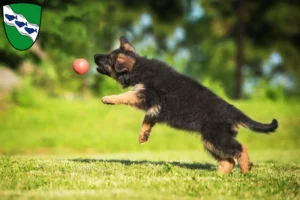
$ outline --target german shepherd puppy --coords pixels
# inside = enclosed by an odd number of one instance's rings
[[[139,142],[143,143],[147,141],[153,126],[157,123],[165,123],[174,128],[200,133],[206,149],[219,163],[219,172],[224,173],[230,173],[235,165],[234,159],[237,159],[242,173],[248,172],[251,167],[246,146],[238,142],[235,138],[238,132],[238,126],[241,125],[248,128],[253,131],[266,134],[274,131],[279,126],[276,118],[269,124],[263,124],[255,121],[250,118],[241,111],[219,97],[207,88],[197,82],[186,76],[177,72],[172,68],[163,62],[158,60],[145,58],[138,55],[132,46],[123,35],[120,39],[120,47],[108,54],[98,54],[94,55],[94,60],[97,65],[97,72],[113,78],[125,88],[132,86],[133,90],[118,95],[106,96],[102,98],[102,103],[114,105],[123,104],[129,105],[142,110],[146,112],[139,135]]]

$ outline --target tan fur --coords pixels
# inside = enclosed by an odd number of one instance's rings
[[[140,143],[144,143],[147,142],[148,139],[150,135],[151,129],[152,128],[151,124],[147,123],[143,123],[142,126],[141,131],[140,129],[139,140]]]
[[[150,135],[152,126],[155,124],[152,121],[151,123],[147,122],[144,120],[142,127],[140,131],[139,138],[139,142],[141,143],[146,143]],[[158,116],[161,108],[159,105],[156,105],[152,107],[146,112],[146,117],[154,117]]]
[[[136,104],[140,103],[141,99],[137,96],[137,92],[135,91],[130,91],[125,93],[117,95],[106,96],[102,98],[102,102],[106,104],[112,104],[116,105],[121,104],[131,105],[134,106]]]
[[[105,65],[105,70],[109,72],[110,76],[114,79],[117,80],[117,76],[115,71],[114,70],[113,71],[111,67],[107,65],[106,67]]]
[[[135,53],[135,50],[133,46],[129,43],[125,37],[120,37],[120,48],[126,51],[130,51],[134,53]]]
[[[140,91],[144,89],[144,85],[142,84],[138,84],[130,91],[126,92],[122,94],[116,95],[106,96],[102,98],[102,102],[106,104],[112,104],[116,105],[123,104],[134,106],[137,104],[139,104],[143,99],[139,93]]]
[[[245,173],[249,171],[250,169],[250,164],[248,155],[248,151],[245,145],[242,145],[242,151],[238,157],[237,160],[238,162],[242,173]]]
[[[158,116],[160,112],[161,108],[161,106],[159,105],[154,105],[156,106],[152,106],[148,111],[147,109],[146,115],[153,117]]]
[[[126,54],[121,53],[119,54],[118,55],[118,56],[116,60],[117,63],[123,65],[126,69],[126,70],[130,71],[133,67],[135,62],[135,59],[133,57],[125,55]]]
[[[134,91],[138,91],[146,89],[145,88],[143,84],[139,84],[135,85],[132,89]]]
[[[133,46],[128,43],[123,43],[125,44],[122,44],[123,49],[127,51],[135,52],[135,50]]]
[[[229,174],[231,172],[235,165],[234,159],[230,158],[229,159],[221,160],[219,162],[219,169],[218,167],[219,172],[225,174]]]

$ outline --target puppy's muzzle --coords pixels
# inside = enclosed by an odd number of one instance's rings
[[[96,70],[100,73],[103,74],[107,75],[109,74],[106,70],[104,66],[104,63],[106,59],[107,55],[101,54],[95,54],[94,57],[94,61],[97,66]]]

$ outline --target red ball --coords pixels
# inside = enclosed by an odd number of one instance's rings
[[[73,69],[76,73],[81,74],[85,74],[89,69],[89,63],[83,58],[78,58],[80,59],[76,59],[73,63]]]

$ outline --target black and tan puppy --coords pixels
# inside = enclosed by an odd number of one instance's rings
[[[165,123],[172,127],[201,134],[205,147],[219,163],[219,171],[223,173],[229,173],[234,167],[236,158],[243,174],[250,170],[250,164],[246,147],[238,142],[235,138],[238,132],[238,126],[241,125],[248,128],[253,131],[263,133],[273,132],[278,127],[278,123],[274,118],[271,124],[264,124],[254,121],[237,108],[220,98],[207,88],[186,76],[179,73],[166,64],[158,60],[145,58],[138,55],[135,51],[134,47],[122,36],[120,39],[121,47],[108,54],[96,54],[94,57],[98,72],[110,76],[120,83],[124,88],[132,86],[132,90],[119,95],[105,96],[101,101],[106,104],[126,104],[143,110],[146,112],[139,136],[139,142],[143,143],[147,141],[153,126],[157,123]]]

